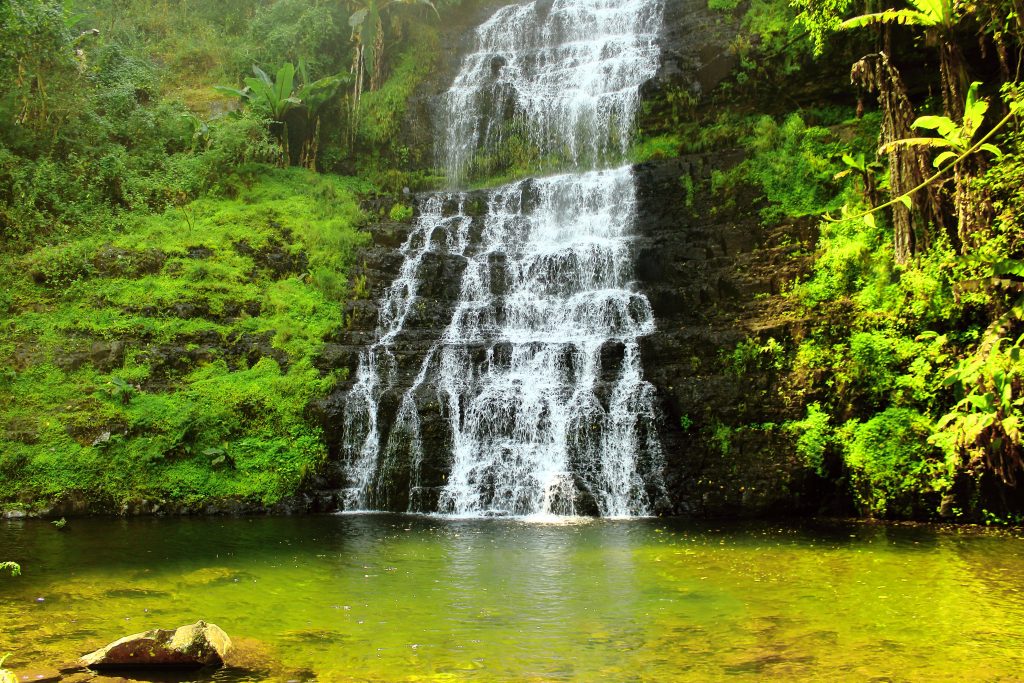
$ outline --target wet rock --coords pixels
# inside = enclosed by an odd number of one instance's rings
[[[233,245],[237,254],[251,257],[256,268],[252,275],[256,276],[258,271],[264,271],[271,279],[279,280],[292,275],[304,272],[308,269],[308,256],[302,251],[293,251],[285,244],[273,238],[267,245],[259,249],[254,248],[246,240],[241,240]]]
[[[128,636],[83,657],[79,661],[80,665],[94,670],[152,668],[197,668],[222,665],[225,657],[231,647],[231,641],[225,632],[215,625],[200,621],[194,624],[171,630],[156,629]]]
[[[507,59],[500,55],[492,57],[490,65],[492,77],[497,78],[500,74],[501,70],[507,65]]]
[[[802,417],[804,405],[786,394],[776,378],[757,370],[738,378],[721,357],[749,338],[787,343],[798,316],[782,298],[764,295],[780,291],[775,282],[793,282],[808,265],[808,261],[791,256],[784,244],[809,244],[812,238],[799,225],[766,227],[758,217],[758,197],[741,189],[735,208],[721,208],[707,178],[715,170],[725,170],[743,158],[741,152],[720,152],[641,164],[636,167],[638,205],[633,250],[639,289],[647,295],[653,309],[658,332],[640,341],[644,378],[654,386],[660,414],[657,430],[666,462],[665,477],[668,500],[659,498],[658,511],[677,514],[748,515],[797,510],[797,506],[814,505],[802,490],[803,466],[783,434],[746,428],[750,425],[777,424]],[[691,201],[677,190],[680,178],[689,176],[695,189]],[[729,443],[715,442],[714,433],[724,429],[730,436]]]
[[[358,366],[359,355],[362,347],[354,345],[344,345],[333,343],[327,343],[314,360],[314,366],[326,374],[334,370],[348,369],[350,376],[354,375]]]
[[[67,350],[56,355],[55,360],[56,365],[66,371],[75,371],[87,365],[91,365],[102,372],[107,372],[122,365],[126,347],[125,342],[118,340],[109,342],[94,341],[87,349],[73,350]]]
[[[92,259],[92,266],[97,274],[108,277],[138,277],[143,275],[160,273],[169,256],[160,249],[149,249],[140,251],[120,248],[107,244],[97,250]]]
[[[411,230],[411,226],[407,224],[395,222],[382,222],[374,225],[371,229],[371,238],[374,245],[391,249],[397,249],[405,243]]]
[[[204,246],[191,246],[187,248],[186,254],[186,258],[197,260],[205,260],[211,257],[214,252],[211,248]]]
[[[626,351],[625,344],[617,340],[609,340],[602,345],[600,351],[600,375],[601,381],[608,383],[614,382],[620,373]]]
[[[232,646],[224,657],[224,665],[231,669],[233,674],[248,673],[252,680],[269,680],[271,671],[278,671],[282,669],[282,665],[275,654],[274,649],[268,644],[258,640],[247,638],[237,638],[232,640]]]
[[[19,683],[56,683],[62,680],[63,676],[61,672],[53,669],[42,668],[37,669],[21,670],[17,671],[15,680]],[[0,681],[5,680],[0,673]]]

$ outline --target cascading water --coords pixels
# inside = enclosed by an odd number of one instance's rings
[[[656,42],[662,11],[660,0],[551,0],[504,7],[477,30],[477,49],[467,57],[445,100],[444,128],[437,151],[454,185],[474,171],[480,156],[493,156],[513,135],[573,167],[595,169],[519,182],[487,192],[484,212],[467,210],[472,193],[441,193],[424,201],[415,227],[403,247],[401,273],[379,302],[379,340],[362,353],[355,383],[347,398],[343,430],[350,485],[346,509],[392,508],[395,480],[407,481],[408,509],[459,514],[564,514],[637,515],[649,513],[661,488],[661,455],[656,433],[653,388],[642,379],[639,339],[655,330],[649,301],[631,288],[629,234],[634,217],[635,187],[630,167],[601,168],[624,156],[639,99],[639,87],[657,72],[659,53]],[[440,254],[464,260],[460,289],[447,325],[403,383],[396,343],[419,305],[425,260]],[[446,427],[447,471],[434,497],[424,495],[421,397],[425,388],[436,395],[433,407]],[[386,412],[381,404],[401,386],[400,395]]]

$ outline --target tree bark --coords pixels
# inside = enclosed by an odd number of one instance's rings
[[[911,137],[911,123],[916,119],[905,86],[898,71],[890,62],[885,51],[863,57],[853,65],[851,72],[852,82],[877,95],[883,118],[879,143],[881,148],[894,141]],[[912,209],[898,203],[893,206],[892,219],[894,234],[894,256],[897,264],[905,264],[916,254],[926,250],[933,240],[930,225],[945,230],[946,224],[939,187],[929,186],[911,196]],[[893,147],[889,153],[890,191],[894,197],[901,196],[921,183],[931,175],[930,155],[926,150],[910,147]]]

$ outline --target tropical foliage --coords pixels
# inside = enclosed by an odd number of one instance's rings
[[[816,214],[824,216],[802,254],[811,254],[810,272],[791,283],[785,298],[801,323],[786,347],[777,391],[799,416],[782,425],[796,455],[854,511],[884,517],[942,517],[980,521],[1019,518],[1024,505],[1022,434],[1021,344],[1024,331],[1024,237],[1019,216],[1024,215],[1019,73],[1024,26],[1019,4],[1008,0],[896,0],[884,3],[856,0],[791,0],[722,8],[739,14],[748,34],[737,49],[741,62],[737,76],[719,89],[721,101],[734,102],[744,96],[770,115],[744,119],[704,118],[700,139],[741,139],[748,155],[733,171],[716,175],[710,186],[730,206],[750,184],[765,201],[759,212],[766,230]],[[774,100],[782,73],[791,84],[828,73],[833,84],[842,83],[850,60],[854,87],[824,103],[795,94],[788,107]],[[764,429],[764,425],[730,424],[733,431]],[[707,440],[713,442],[722,425],[707,425]],[[794,31],[761,30],[791,21]],[[837,114],[824,117],[817,108],[838,105]],[[658,131],[687,139],[685,130]]]
[[[369,220],[409,220],[410,205],[387,194],[434,183],[430,131],[414,137],[416,95],[437,73],[447,30],[466,20],[452,0],[229,0],[213,3],[124,0],[7,0],[0,3],[0,498],[5,504],[77,496],[117,507],[144,497],[195,506],[214,499],[275,504],[316,474],[327,450],[311,407],[342,378],[317,360],[348,316],[349,274]],[[710,192],[708,212],[745,211],[769,233],[802,234],[788,261],[808,264],[801,276],[758,295],[793,315],[788,334],[749,340],[720,354],[724,375],[745,386],[757,372],[772,377],[790,412],[774,426],[683,421],[687,433],[731,453],[735,434],[756,428],[787,442],[817,486],[864,514],[984,520],[1024,512],[1024,353],[1024,230],[1024,137],[1019,122],[1024,14],[1019,0],[709,0],[708,7],[739,27],[730,47],[737,68],[713,93],[666,86],[634,147],[635,159],[653,162],[686,153],[720,159],[739,146],[745,157],[732,167],[685,175],[671,185],[694,210]],[[480,159],[480,172],[528,172],[542,165],[538,153],[510,133],[502,159]]]
[[[436,57],[438,18],[458,4],[382,9],[387,50],[376,53],[377,92],[402,92],[402,98],[362,98],[360,120],[389,122],[388,136],[356,124],[349,87],[354,81],[350,17],[357,7],[318,0],[231,0],[215,3],[151,3],[140,0],[11,0],[0,4],[0,500],[5,507],[75,497],[107,511],[143,498],[181,507],[209,504],[271,505],[291,494],[320,467],[326,448],[317,419],[308,409],[337,383],[340,374],[316,363],[329,337],[344,327],[349,274],[356,247],[365,241],[363,201],[383,202],[382,217],[394,207],[377,196],[381,179],[398,188],[429,182],[430,173],[407,162],[410,146],[389,136],[405,117],[405,99],[429,76]]]

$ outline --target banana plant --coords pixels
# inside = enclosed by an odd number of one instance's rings
[[[348,74],[341,73],[329,76],[313,81],[309,79],[307,65],[304,59],[300,59],[298,70],[302,82],[298,90],[298,97],[305,111],[307,127],[307,133],[300,158],[300,163],[311,170],[315,170],[319,150],[320,132],[320,112],[337,94],[341,87],[352,82],[353,77]]]
[[[222,93],[238,97],[246,101],[259,103],[267,107],[273,120],[277,126],[273,126],[282,146],[282,161],[285,166],[290,164],[289,136],[285,116],[294,106],[301,104],[301,100],[294,94],[295,66],[286,62],[278,71],[274,79],[256,65],[252,66],[255,76],[244,79],[246,87],[242,90],[226,86],[215,86],[214,89]]]
[[[960,0],[907,0],[910,9],[891,9],[880,12],[866,14],[848,19],[840,24],[840,29],[852,29],[875,25],[901,25],[923,29],[927,43],[939,48],[943,101],[947,115],[959,120],[964,113],[959,109],[963,101],[962,93],[967,80],[965,61],[956,39],[956,32],[966,13],[965,4]]]
[[[226,86],[215,86],[216,91],[253,102],[258,102],[267,106],[272,118],[275,122],[283,123],[285,114],[293,107],[302,102],[294,93],[295,65],[286,62],[278,71],[274,79],[256,65],[252,66],[255,77],[244,78],[245,88],[241,90]]]
[[[934,160],[934,166],[938,168],[955,159],[966,154],[971,149],[984,120],[989,107],[989,101],[977,98],[977,91],[981,84],[974,81],[967,92],[962,123],[958,124],[947,116],[921,116],[911,126],[918,129],[935,131],[940,137],[914,137],[895,141],[886,146],[886,150],[896,147],[918,146],[944,150]],[[986,143],[978,146],[978,151],[988,152],[998,159],[1003,156],[1002,149],[990,143]]]

